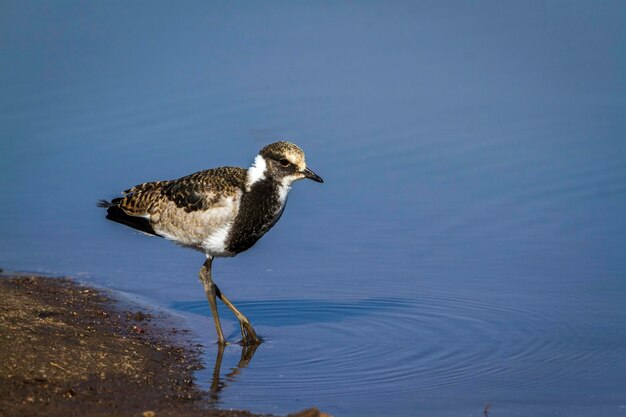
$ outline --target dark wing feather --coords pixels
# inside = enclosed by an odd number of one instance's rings
[[[162,195],[176,204],[176,206],[183,209],[187,212],[191,212],[206,209],[211,206],[211,199],[207,194],[203,185],[204,184],[196,183],[187,177],[173,182],[172,182],[162,189]]]
[[[124,191],[124,197],[115,198],[110,201],[104,200],[100,200],[97,206],[107,208],[107,219],[130,227],[145,233],[156,236],[160,236],[154,230],[150,222],[145,216],[146,212],[150,207],[158,198],[160,194],[160,189],[169,181],[158,181],[140,184]]]
[[[108,219],[133,228],[142,232],[152,235],[162,237],[155,232],[147,218],[129,215],[122,209],[118,205],[113,205],[107,208],[107,214],[106,218]]]

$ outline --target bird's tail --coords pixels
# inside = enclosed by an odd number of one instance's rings
[[[97,202],[97,207],[103,208],[107,208],[112,207],[117,205],[107,200],[102,199]]]
[[[116,198],[110,201],[102,199],[98,201],[97,205],[98,207],[107,209],[107,219],[120,223],[138,230],[149,235],[160,236],[154,230],[148,219],[141,216],[132,216],[128,214],[121,208],[119,206],[123,198]]]

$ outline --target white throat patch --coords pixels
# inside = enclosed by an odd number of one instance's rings
[[[261,155],[257,155],[252,166],[247,170],[247,177],[246,188],[249,192],[253,184],[266,178],[265,174],[267,166],[265,160]]]
[[[284,206],[286,202],[288,194],[291,188],[292,183],[296,180],[297,180],[297,178],[291,177],[288,176],[283,178],[278,189],[279,195],[279,199],[281,206],[281,211]]]

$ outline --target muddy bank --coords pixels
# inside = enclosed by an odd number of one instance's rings
[[[205,393],[197,388],[193,380],[193,372],[201,367],[199,350],[179,331],[164,323],[164,318],[156,319],[146,312],[113,300],[102,292],[76,283],[70,279],[29,276],[10,277],[2,276],[0,282],[0,416],[66,416],[70,415],[93,416],[256,416],[246,411],[228,411],[212,409]],[[294,415],[313,417],[320,414],[315,410],[308,410]]]

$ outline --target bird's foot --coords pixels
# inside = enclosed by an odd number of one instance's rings
[[[257,345],[261,343],[261,339],[257,335],[249,321],[244,320],[240,321],[240,325],[242,337],[242,343],[244,346]]]

